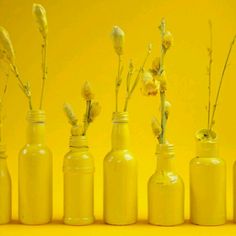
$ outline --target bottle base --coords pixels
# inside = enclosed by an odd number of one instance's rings
[[[68,218],[64,218],[64,224],[68,225],[81,226],[89,225],[94,223],[95,219],[94,217],[93,217],[77,218],[66,217]]]
[[[149,221],[148,222],[149,224],[154,226],[169,227],[178,226],[184,224],[184,220],[179,222],[165,223],[160,223]]]
[[[126,226],[134,224],[136,224],[137,220],[128,222],[122,222],[108,221],[104,220],[104,223],[109,225],[118,226]]]

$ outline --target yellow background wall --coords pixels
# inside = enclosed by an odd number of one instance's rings
[[[114,84],[117,68],[117,59],[113,49],[110,34],[113,25],[119,25],[126,33],[125,55],[126,69],[128,61],[132,58],[136,67],[143,61],[148,43],[153,42],[153,52],[148,63],[149,67],[152,60],[159,52],[160,38],[158,28],[160,20],[164,16],[167,22],[167,27],[172,33],[174,37],[174,44],[166,58],[166,67],[168,79],[168,98],[172,104],[171,114],[168,125],[168,140],[176,145],[176,160],[178,171],[184,179],[186,187],[186,218],[188,218],[188,165],[190,160],[195,154],[194,132],[207,125],[207,86],[208,80],[206,70],[208,62],[207,47],[209,43],[209,35],[208,20],[211,19],[213,24],[213,74],[214,92],[216,90],[229,45],[236,30],[236,0],[200,0],[196,1],[178,0],[147,0],[143,1],[127,0],[112,1],[106,0],[77,1],[73,0],[41,0],[40,3],[46,7],[49,25],[49,44],[48,59],[49,75],[46,85],[45,108],[47,115],[47,141],[53,152],[54,158],[54,218],[61,219],[63,212],[63,196],[62,167],[63,155],[67,153],[70,127],[62,110],[62,105],[66,101],[71,103],[81,118],[85,108],[80,94],[81,86],[86,79],[90,81],[96,94],[96,99],[102,104],[102,112],[100,116],[90,128],[88,134],[91,151],[94,155],[96,167],[95,182],[95,216],[100,219],[102,215],[102,164],[104,156],[110,150],[111,116],[114,109]],[[41,54],[40,47],[41,39],[34,22],[31,11],[33,0],[0,0],[0,25],[4,26],[9,32],[16,52],[17,62],[23,79],[31,82],[34,104],[38,106],[41,84]],[[150,118],[159,112],[159,101],[157,97],[145,97],[141,95],[139,85],[130,103],[130,128],[132,143],[132,150],[139,162],[139,218],[145,219],[147,211],[146,196],[147,180],[155,170],[155,141],[150,128]],[[227,161],[228,173],[228,217],[232,218],[232,165],[236,155],[236,126],[235,122],[236,114],[234,102],[236,98],[236,47],[233,51],[225,78],[216,116],[216,130],[220,138],[220,154]],[[25,135],[27,102],[23,94],[18,87],[15,77],[11,76],[9,83],[9,88],[6,101],[5,140],[7,144],[8,160],[13,182],[13,216],[17,217],[17,159],[18,152],[25,142]],[[125,87],[121,87],[121,93],[125,93]]]

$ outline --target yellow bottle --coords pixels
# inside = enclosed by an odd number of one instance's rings
[[[149,180],[148,185],[148,220],[150,224],[164,226],[172,226],[182,224],[184,221],[184,184],[181,177],[175,173],[174,162],[175,160],[174,155],[174,146],[170,144],[157,144],[157,166],[156,171]]]
[[[197,141],[197,157],[191,160],[190,165],[190,219],[193,224],[202,225],[223,225],[226,221],[226,168],[224,160],[220,159],[218,156],[217,140],[213,140],[211,141]]]
[[[104,160],[104,221],[109,224],[116,225],[126,225],[135,223],[137,219],[137,179],[136,160],[131,154],[129,150],[129,137],[128,116],[128,112],[117,112],[113,114],[112,146],[112,149],[107,155]]]
[[[7,165],[5,150],[5,146],[2,144],[0,144],[0,224],[6,224],[10,222],[11,218],[11,180]]]
[[[236,224],[236,162],[235,160],[233,167],[233,219]]]
[[[45,224],[50,222],[52,218],[52,156],[51,152],[45,143],[45,112],[41,110],[37,110],[33,111],[29,111],[28,116],[27,143],[19,153],[18,177],[19,181],[19,219],[21,223],[25,224],[36,225],[41,224]]]
[[[94,167],[93,158],[89,152],[87,140],[86,136],[74,135],[76,136],[71,136],[70,143],[70,151],[65,155],[64,160],[64,164],[63,168],[64,172],[64,223],[70,225],[86,225],[94,223],[94,211],[93,207],[94,203],[94,186]]]

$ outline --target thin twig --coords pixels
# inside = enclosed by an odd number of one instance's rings
[[[118,72],[116,82],[115,95],[116,93],[116,112],[118,112],[118,95],[120,86],[122,81],[121,80],[121,55],[118,55]]]
[[[151,52],[150,51],[149,49],[142,65],[139,70],[135,80],[134,81],[133,85],[131,89],[128,93],[126,99],[124,109],[124,111],[127,111],[128,107],[128,103],[130,98],[134,91],[140,79],[140,75],[143,71],[148,58]]]
[[[28,87],[26,87],[22,81],[22,79],[21,79],[16,65],[11,63],[10,62],[10,67],[13,73],[17,79],[19,83],[19,85],[22,90],[28,99],[30,111],[31,110],[33,109],[32,104],[31,93],[28,89]]]
[[[211,85],[212,69],[212,64],[213,60],[212,55],[213,49],[211,48],[213,48],[212,44],[213,42],[212,25],[211,21],[209,21],[210,38],[210,45],[208,49],[209,59],[208,76],[208,132],[210,129],[210,122],[211,106]]]
[[[43,42],[44,41],[42,45],[42,66],[43,76],[41,93],[40,100],[40,107],[39,105],[40,111],[43,107],[43,100],[45,88],[45,81],[47,78],[47,38],[43,38]]]
[[[214,118],[216,110],[217,104],[218,106],[218,101],[222,85],[223,80],[227,66],[228,66],[228,63],[231,53],[234,43],[235,43],[236,35],[235,35],[230,45],[230,46],[227,56],[222,72],[220,82],[218,89],[217,94],[213,108],[212,116],[211,117],[210,131],[210,133],[214,124]]]
[[[166,124],[165,107],[165,91],[160,91],[161,107],[161,128],[160,143],[163,144],[165,143],[165,132]],[[161,77],[161,75],[164,71],[164,58],[166,50],[164,49],[162,44],[161,43],[161,47],[160,64],[159,73],[158,73]],[[162,19],[160,27],[161,35],[162,41],[165,33],[165,21],[166,20]]]

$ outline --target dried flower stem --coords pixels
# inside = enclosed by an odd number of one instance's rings
[[[230,45],[230,46],[226,59],[222,72],[220,82],[218,89],[217,94],[214,105],[213,106],[213,110],[211,118],[210,129],[209,129],[211,133],[212,128],[214,124],[214,118],[216,110],[218,104],[218,100],[219,98],[220,92],[222,85],[223,80],[227,66],[228,66],[228,62],[231,54],[232,49],[234,45],[236,37],[236,35],[235,35]]]
[[[3,140],[3,116],[2,112],[3,114],[3,109],[4,101],[8,86],[9,73],[6,73],[6,78],[4,88],[2,95],[0,99],[0,144]]]
[[[10,66],[13,73],[17,79],[19,83],[19,85],[22,90],[28,99],[30,111],[31,110],[33,109],[32,104],[31,91],[29,91],[29,87],[25,85],[24,84],[21,78],[16,65],[11,63],[10,62]]]
[[[42,82],[42,86],[40,100],[40,109],[44,108],[43,107],[43,101],[45,86],[45,81],[47,78],[47,38],[45,37],[43,37],[42,52],[42,67],[43,75],[42,80],[43,78]]]
[[[128,103],[130,99],[130,98],[134,91],[140,79],[141,72],[142,73],[143,73],[145,65],[149,56],[151,52],[150,48],[149,50],[148,48],[147,54],[142,65],[139,70],[135,80],[134,81],[133,85],[131,89],[129,89],[130,87],[130,72],[128,72],[127,87],[127,94],[125,102],[124,111],[127,111],[128,107]]]
[[[165,107],[165,91],[163,90],[160,91],[161,109],[161,130],[160,139],[159,139],[161,144],[164,144],[166,142],[165,138],[166,124]],[[164,58],[166,51],[163,46],[162,44],[161,46],[160,62],[160,66],[158,74],[161,75],[164,71]],[[160,31],[161,31],[161,35],[162,39],[162,41],[165,33],[165,21],[163,18],[159,27]]]
[[[91,104],[91,100],[87,100],[89,101],[86,101],[86,111],[84,119],[84,130],[82,135],[83,135],[85,136],[90,122],[89,121],[90,114]]]
[[[116,112],[118,112],[118,96],[119,90],[122,80],[121,75],[122,71],[121,62],[122,64],[121,59],[121,55],[118,55],[118,71],[116,81],[115,96],[116,96],[115,100],[116,98]]]
[[[208,71],[208,130],[210,135],[210,124],[211,108],[211,84],[212,70],[212,66],[213,60],[212,55],[213,49],[212,45],[213,39],[212,28],[212,24],[210,20],[209,22],[210,38],[210,45],[208,49],[209,60]]]

